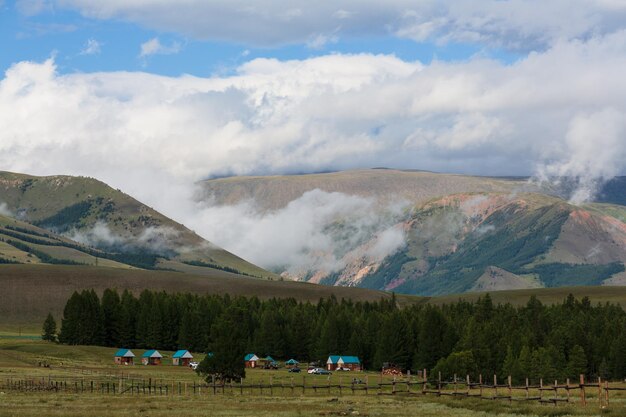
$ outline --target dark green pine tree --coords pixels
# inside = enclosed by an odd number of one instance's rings
[[[73,345],[80,343],[82,339],[81,336],[82,304],[82,297],[79,293],[75,291],[65,305],[61,325],[61,329],[58,338],[61,343]]]
[[[103,345],[104,341],[104,318],[99,299],[94,290],[85,291],[82,294],[83,304],[82,308],[83,312],[81,323],[81,332],[82,336],[79,343],[87,345]]]
[[[188,309],[183,313],[180,325],[178,340],[178,349],[185,349],[193,351],[203,351],[206,347],[203,342],[203,338],[201,330],[201,318],[195,306]]]
[[[120,298],[116,290],[106,289],[103,294],[101,303],[102,307],[104,334],[104,346],[118,346],[120,343],[121,317],[121,305]]]
[[[204,360],[200,363],[196,370],[199,375],[205,378],[207,382],[211,382],[214,377],[218,381],[228,382],[233,380],[237,381],[241,378],[245,378],[245,369],[244,358],[246,351],[249,329],[245,324],[247,321],[247,312],[240,308],[231,305],[224,313],[221,317],[216,320],[211,329],[211,338],[212,342],[208,349],[213,355],[207,355]]]
[[[140,294],[137,306],[136,330],[135,334],[137,347],[149,349],[154,348],[150,339],[150,327],[152,319],[151,314],[153,299],[154,298],[152,292],[145,290]]]
[[[118,319],[118,327],[119,347],[136,347],[137,345],[135,334],[136,332],[136,317],[138,313],[138,301],[127,289],[122,293]]]
[[[518,365],[520,374],[520,381],[517,381],[522,383],[521,378],[528,378],[531,376],[532,354],[530,348],[526,345],[524,345],[521,350],[519,356],[518,361]]]
[[[43,325],[42,334],[42,340],[47,341],[55,342],[57,337],[56,333],[57,331],[56,322],[53,317],[51,313],[49,313]]]
[[[581,374],[587,374],[587,360],[584,349],[580,345],[575,345],[570,352],[569,358],[566,370],[567,377],[577,380]]]
[[[519,383],[527,376],[522,374],[520,365],[519,360],[515,355],[511,346],[507,346],[507,353],[504,362],[502,366],[502,376],[511,376],[514,383]]]
[[[410,369],[411,363],[410,341],[412,337],[410,330],[401,312],[395,309],[391,314],[387,314],[383,320],[383,324],[379,332],[377,348],[373,364],[374,369],[381,369],[383,363],[388,362],[397,366],[404,370]]]
[[[626,329],[624,329],[619,336],[614,339],[613,346],[611,350],[612,374],[611,376],[614,378],[626,378]]]
[[[445,358],[452,352],[453,345],[450,326],[446,319],[439,308],[428,306],[425,311],[416,342],[417,349],[414,360],[414,368],[418,369],[432,369],[440,358]]]
[[[280,316],[273,305],[271,305],[261,313],[259,324],[259,327],[256,332],[256,343],[255,341],[256,350],[262,355],[271,355],[280,358],[285,357],[285,342],[282,329]]]

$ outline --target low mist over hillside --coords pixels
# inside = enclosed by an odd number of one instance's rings
[[[50,236],[42,236],[43,230],[53,234],[55,239],[74,246],[81,245],[87,249],[92,248],[118,256],[123,262],[142,268],[160,268],[201,273],[207,268],[217,268],[258,277],[273,277],[270,273],[236,256],[205,240],[192,231],[131,197],[97,180],[83,177],[58,176],[40,177],[4,172],[0,172],[0,192],[1,224],[25,229],[36,236],[13,236],[12,240],[21,240],[24,245],[42,244],[41,240]],[[15,223],[16,221],[29,223],[39,227],[35,231],[29,226]],[[78,263],[92,264],[93,260],[81,258]],[[58,254],[60,260],[70,260],[67,254]],[[0,237],[5,237],[9,230],[1,229]]]
[[[544,183],[531,182],[523,178],[493,178],[378,169],[321,174],[269,177],[234,177],[201,182],[200,198],[206,202],[201,216],[218,234],[213,239],[231,250],[286,277],[333,285],[360,286],[426,295],[473,291],[577,285],[621,284],[626,282],[623,263],[626,259],[626,210],[623,206],[593,203],[574,205],[560,197],[570,195],[573,187],[567,181]],[[619,178],[608,183],[598,194],[600,201],[620,202],[622,182]],[[229,230],[221,230],[220,224],[228,225]]]

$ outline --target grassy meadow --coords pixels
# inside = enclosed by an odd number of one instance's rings
[[[0,389],[0,416],[168,416],[176,413],[187,416],[342,416],[349,415],[376,416],[437,416],[482,417],[495,416],[626,416],[626,395],[611,393],[610,406],[600,409],[596,388],[587,389],[587,408],[580,405],[577,390],[572,390],[572,403],[557,405],[502,400],[488,401],[472,398],[454,398],[450,396],[422,395],[418,387],[412,388],[413,394],[407,396],[405,387],[398,383],[398,394],[392,395],[388,386],[382,395],[372,388],[367,395],[364,391],[356,391],[320,388],[328,384],[342,383],[347,386],[354,376],[372,386],[380,382],[392,382],[392,377],[373,372],[335,372],[331,377],[289,373],[284,369],[274,370],[248,369],[245,384],[274,384],[273,390],[265,389],[261,392],[245,388],[242,395],[238,388],[214,395],[211,387],[205,387],[198,393],[193,394],[192,385],[203,382],[190,368],[170,366],[172,352],[161,352],[164,356],[162,366],[113,366],[113,348],[86,346],[66,346],[23,337],[14,337],[0,334],[0,386],[5,386],[7,380],[45,380],[66,381],[70,392],[39,391],[19,392]],[[153,384],[170,386],[169,395],[118,394],[94,392],[74,393],[72,387],[84,383],[109,381],[117,386],[121,378],[125,385],[129,381],[151,380]],[[307,386],[305,395],[299,387],[292,391],[290,384],[302,384],[303,379]],[[514,391],[514,396],[521,398],[526,393]],[[38,366],[41,361],[49,363],[50,368]],[[139,357],[143,351],[135,350],[135,354]],[[443,392],[452,392],[450,386]],[[534,390],[530,396],[539,395]],[[543,397],[554,395],[550,392]]]

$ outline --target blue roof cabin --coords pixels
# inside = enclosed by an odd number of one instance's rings
[[[327,369],[331,371],[340,370],[344,370],[361,371],[363,370],[361,362],[359,358],[355,356],[329,355],[327,362]]]
[[[172,357],[172,361],[173,365],[178,366],[189,366],[189,365],[193,358],[193,355],[187,350],[177,350]]]
[[[259,357],[252,353],[248,353],[244,358],[246,368],[256,368],[257,366],[257,362],[259,361]]]
[[[154,350],[149,350],[145,352],[142,356],[142,364],[147,365],[160,365],[163,357],[158,351],[153,349]]]
[[[135,356],[133,352],[129,349],[121,348],[114,355],[114,363],[118,365],[133,365],[134,363],[134,358]]]
[[[300,363],[296,360],[294,359],[290,359],[285,362],[285,366],[288,368],[293,368],[298,366],[299,364]]]

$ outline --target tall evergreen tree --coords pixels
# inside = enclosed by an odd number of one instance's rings
[[[56,322],[50,312],[43,324],[42,335],[42,340],[46,341],[50,341],[52,342],[56,341],[57,336],[56,331],[57,333]]]
[[[569,360],[567,366],[567,377],[577,379],[579,375],[587,373],[587,361],[585,353],[582,347],[577,345],[572,348],[570,353]]]
[[[104,333],[104,346],[118,346],[120,342],[121,318],[122,313],[121,310],[121,306],[119,294],[114,290],[106,289],[103,294],[101,303],[102,305],[102,309]]]
[[[212,342],[208,349],[212,354],[206,356],[196,369],[197,373],[202,376],[209,382],[214,378],[220,381],[227,382],[245,377],[245,370],[244,357],[246,353],[246,345],[248,337],[248,328],[241,324],[246,322],[246,311],[234,306],[228,308],[220,318],[213,325],[211,331],[211,336]]]

